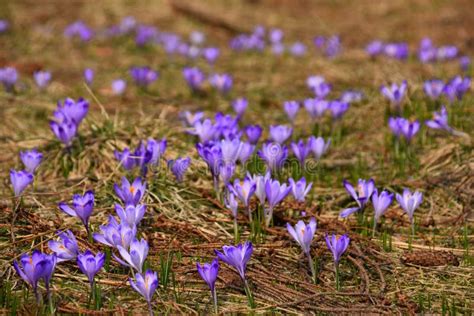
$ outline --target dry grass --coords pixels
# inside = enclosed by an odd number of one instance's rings
[[[51,1],[39,6],[27,1],[1,3],[0,8],[15,23],[14,35],[0,36],[0,64],[14,65],[20,70],[24,88],[16,95],[0,93],[0,153],[0,174],[7,175],[10,168],[19,167],[18,152],[25,148],[37,147],[46,155],[35,181],[34,190],[28,190],[14,228],[10,226],[14,207],[7,177],[0,188],[0,271],[2,280],[13,285],[13,296],[21,297],[23,285],[12,269],[12,261],[25,251],[35,248],[43,250],[58,229],[71,229],[78,235],[81,249],[100,250],[102,246],[89,243],[83,230],[75,219],[64,216],[56,207],[58,201],[70,199],[71,194],[93,188],[96,193],[96,207],[91,221],[95,230],[113,210],[112,184],[124,174],[113,158],[113,149],[137,144],[139,139],[167,137],[169,144],[166,159],[188,154],[194,160],[184,185],[177,185],[163,165],[158,174],[149,176],[148,212],[140,230],[150,243],[149,265],[158,270],[161,256],[174,251],[173,273],[175,281],[156,298],[156,309],[170,314],[205,314],[211,311],[208,291],[194,269],[196,260],[211,260],[214,250],[233,241],[231,215],[213,197],[210,179],[196,153],[191,138],[185,137],[177,116],[182,109],[230,112],[229,99],[245,95],[251,102],[243,123],[273,124],[285,122],[281,101],[308,97],[305,78],[312,74],[323,74],[334,86],[336,94],[348,88],[362,89],[368,98],[362,103],[352,106],[343,121],[344,136],[322,161],[323,171],[315,181],[311,205],[304,206],[308,215],[318,219],[318,231],[313,250],[319,264],[317,285],[311,283],[305,260],[281,223],[295,220],[292,216],[300,206],[287,202],[277,212],[277,225],[267,230],[265,242],[256,245],[248,271],[257,303],[256,313],[323,314],[353,314],[370,313],[401,314],[455,312],[472,313],[474,301],[473,288],[474,273],[472,255],[467,255],[465,247],[473,246],[472,203],[474,161],[471,141],[422,130],[414,147],[420,166],[406,166],[405,172],[399,172],[393,160],[384,116],[386,104],[378,92],[379,84],[406,79],[410,82],[410,107],[420,107],[423,120],[429,116],[421,89],[422,81],[434,77],[448,78],[458,73],[457,64],[451,63],[423,67],[413,59],[405,63],[383,59],[369,62],[361,50],[370,39],[407,40],[413,49],[422,36],[431,36],[437,44],[457,44],[465,53],[473,55],[472,29],[474,25],[474,8],[469,1],[346,1],[302,1],[297,5],[288,0],[246,1],[212,1],[198,7],[219,22],[223,19],[237,30],[248,29],[257,24],[283,27],[288,38],[310,42],[314,35],[342,34],[344,54],[335,60],[307,57],[300,59],[289,57],[275,58],[268,54],[235,54],[226,49],[215,69],[233,73],[235,85],[230,97],[215,96],[210,90],[205,96],[197,97],[190,94],[181,77],[182,59],[169,60],[163,52],[155,48],[137,49],[132,40],[95,42],[85,45],[65,40],[59,35],[65,25],[80,17],[96,27],[116,22],[125,15],[133,15],[141,21],[184,34],[196,28],[206,31],[210,42],[225,48],[232,32],[212,20],[201,20],[171,8],[175,1],[156,3]],[[411,244],[406,236],[408,221],[398,206],[392,205],[383,227],[392,235],[392,252],[383,248],[381,239],[364,236],[353,220],[342,221],[336,216],[349,202],[341,185],[342,178],[373,177],[378,187],[399,191],[406,186],[424,191],[425,201],[417,213],[419,229],[415,240]],[[67,179],[61,175],[65,152],[54,140],[48,128],[48,119],[58,99],[83,96],[91,101],[91,111],[80,129],[82,150],[72,155],[73,168]],[[146,309],[146,304],[129,289],[127,271],[112,261],[109,270],[99,275],[105,304],[101,312],[113,314]],[[59,265],[53,284],[58,310],[65,313],[98,313],[85,309],[87,298],[87,281],[74,264]],[[130,65],[149,65],[161,71],[161,77],[148,93],[140,93],[131,84],[125,97],[113,97],[106,87],[116,77],[126,77]],[[223,265],[217,283],[221,313],[248,313],[240,282],[235,273]],[[452,251],[459,258],[460,266],[425,267],[401,264],[400,256],[409,248]],[[328,232],[349,233],[352,241],[342,268],[343,291],[335,292],[333,268],[323,237]],[[450,109],[456,128],[473,135],[473,92],[459,106]],[[54,81],[45,94],[36,91],[30,78],[33,71],[40,68],[52,70]],[[96,68],[97,76],[92,95],[80,81],[84,67]],[[296,137],[306,136],[312,131],[301,115],[297,122]],[[29,313],[35,308],[32,298],[20,304],[20,313]],[[244,215],[239,220],[245,240],[250,233]]]

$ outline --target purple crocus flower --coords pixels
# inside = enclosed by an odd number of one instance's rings
[[[364,96],[362,92],[358,91],[350,90],[346,90],[348,91],[345,91],[341,94],[340,101],[344,103],[349,103],[360,102],[363,98]]]
[[[383,53],[384,49],[384,44],[383,42],[379,40],[376,40],[371,42],[366,46],[365,50],[370,57],[374,57]]]
[[[18,275],[27,283],[32,287],[36,297],[37,302],[39,305],[40,299],[38,291],[38,282],[42,279],[44,280],[46,289],[47,289],[49,295],[49,285],[56,266],[57,260],[56,255],[49,255],[42,253],[38,250],[34,250],[31,256],[26,253],[21,255],[19,262],[14,259],[13,265]]]
[[[70,98],[66,98],[62,104],[59,100],[57,104],[57,109],[54,113],[55,118],[60,122],[67,122],[71,121],[77,126],[80,124],[87,114],[89,109],[89,102],[81,97],[76,101]]]
[[[293,142],[292,141],[291,146],[293,153],[298,160],[302,169],[303,168],[305,167],[305,161],[307,157],[311,151],[311,137],[306,144],[301,138],[297,143]]]
[[[43,158],[43,154],[39,152],[35,149],[27,151],[23,152],[20,152],[20,158],[25,167],[26,171],[33,173],[35,172],[41,162]]]
[[[277,28],[273,28],[275,29],[271,29],[269,33],[269,39],[271,43],[278,43],[282,41],[284,35],[282,30]]]
[[[267,202],[269,207],[265,211],[265,220],[266,226],[269,226],[271,221],[273,217],[273,211],[274,207],[278,204],[287,196],[291,189],[292,188],[285,183],[281,184],[276,180],[268,180],[265,185],[265,190]]]
[[[88,223],[94,207],[94,195],[93,191],[87,191],[84,195],[76,194],[73,195],[73,201],[71,206],[64,202],[60,202],[58,206],[64,212],[69,215],[74,217],[78,217],[86,228],[87,232],[89,232],[89,225]]]
[[[374,225],[373,234],[375,234],[376,226],[378,221],[388,208],[392,202],[393,198],[393,194],[386,191],[382,191],[379,196],[377,188],[376,190],[375,188],[374,191],[372,195],[372,204],[374,208]]]
[[[144,46],[149,43],[155,39],[156,39],[158,31],[157,31],[156,27],[152,26],[145,25],[141,25],[136,28],[136,30],[135,41],[136,45],[140,47]]]
[[[205,143],[212,140],[216,139],[218,135],[218,128],[210,119],[206,119],[203,121],[198,121],[194,123],[193,129],[190,133],[199,137],[200,141],[200,142]]]
[[[197,263],[196,264],[197,270],[202,279],[206,282],[209,287],[211,291],[211,296],[213,300],[214,306],[216,312],[217,314],[217,298],[215,286],[215,281],[216,283],[219,267],[219,263],[217,258],[216,258],[210,263],[204,263],[202,266],[199,262]]]
[[[328,108],[331,112],[332,116],[334,120],[339,120],[345,113],[349,108],[349,103],[344,102],[336,100],[329,102]]]
[[[435,100],[439,98],[443,92],[443,91],[445,84],[442,80],[436,79],[431,79],[433,80],[428,80],[424,82],[424,84],[423,88],[425,93],[431,100]]]
[[[77,132],[77,125],[73,122],[67,121],[61,122],[63,123],[58,123],[54,121],[50,121],[50,128],[55,135],[64,145],[69,146],[72,144],[72,141],[75,136]]]
[[[237,118],[241,118],[245,112],[245,111],[247,108],[248,104],[248,100],[245,98],[238,98],[233,101],[232,102],[232,107],[234,111],[237,115]]]
[[[241,143],[239,139],[235,139],[231,140],[223,139],[225,140],[221,140],[219,144],[222,152],[222,157],[224,165],[231,164],[235,164],[239,156],[241,148]]]
[[[77,257],[77,263],[80,269],[88,278],[90,284],[92,289],[94,283],[94,277],[100,270],[103,266],[105,262],[105,253],[99,252],[94,256],[90,250],[87,250],[83,253],[79,253]]]
[[[256,185],[255,195],[259,200],[261,207],[265,204],[266,197],[266,193],[265,188],[266,190],[266,183],[271,179],[271,175],[268,171],[265,175],[255,174],[257,175],[252,176],[248,173],[247,172],[247,177],[251,179]]]
[[[301,42],[295,42],[290,46],[289,50],[292,55],[296,57],[300,57],[305,55],[307,51],[306,45]]]
[[[458,48],[456,46],[448,45],[447,46],[443,46],[439,47],[438,48],[436,51],[436,59],[440,61],[448,60],[453,59],[457,57],[459,52]]]
[[[232,213],[234,219],[238,218],[237,217],[238,211],[238,202],[235,197],[235,195],[231,192],[230,192],[226,195],[225,200],[225,205]]]
[[[246,161],[251,157],[255,150],[255,145],[253,145],[247,142],[241,142],[240,145],[240,150],[239,152],[238,159],[242,165],[245,165]]]
[[[152,297],[159,285],[159,282],[157,273],[151,270],[147,270],[143,275],[140,273],[135,274],[135,282],[129,277],[129,282],[132,288],[145,298],[147,302],[149,310],[150,315],[153,315],[153,312],[151,304]]]
[[[420,123],[416,120],[412,122],[409,121],[404,119],[400,121],[401,127],[401,135],[403,135],[407,141],[408,142],[410,142],[413,137],[418,133],[420,127]]]
[[[390,86],[381,85],[381,92],[384,96],[386,98],[392,103],[398,107],[399,107],[405,95],[407,88],[407,81],[405,80],[401,83],[403,84],[398,85],[394,83]]]
[[[258,141],[261,136],[263,130],[262,129],[259,125],[248,125],[245,129],[245,133],[249,142],[254,145],[258,143]]]
[[[126,170],[131,170],[136,167],[139,159],[139,157],[136,157],[134,153],[131,153],[129,149],[127,148],[126,148],[121,152],[117,150],[114,151],[114,155],[115,157],[123,167]]]
[[[369,200],[373,193],[375,188],[375,184],[373,179],[365,180],[359,178],[356,192],[355,188],[347,180],[343,180],[343,184],[346,190],[357,203],[357,207],[348,208],[342,211],[340,215],[342,218],[346,218],[351,214],[357,211],[363,211],[366,204]]]
[[[168,161],[168,166],[171,170],[177,181],[178,182],[182,182],[184,178],[184,175],[188,168],[192,160],[188,157],[183,158],[179,157],[177,159]]]
[[[294,227],[289,223],[287,223],[287,228],[288,232],[293,238],[300,246],[306,255],[310,255],[310,251],[311,243],[313,239],[316,232],[316,228],[317,226],[316,221],[314,217],[312,217],[307,225],[301,220],[297,222],[297,223]]]
[[[139,204],[145,193],[146,189],[146,183],[139,177],[134,180],[131,185],[126,177],[122,177],[121,187],[117,184],[114,184],[114,189],[116,194],[124,204],[137,205]]]
[[[327,236],[325,237],[328,248],[332,253],[336,267],[337,267],[340,261],[342,255],[346,250],[350,242],[350,238],[347,235],[337,236],[333,234],[332,236],[325,235]]]
[[[16,69],[12,67],[3,67],[5,68],[0,68],[0,81],[3,85],[6,91],[8,92],[12,91],[14,86],[18,79],[18,73]]]
[[[271,172],[276,171],[281,169],[288,156],[288,149],[285,145],[281,145],[277,143],[267,143],[262,145],[262,149],[257,152],[260,158],[264,160],[268,170]]]
[[[218,258],[229,265],[236,269],[243,282],[247,284],[245,275],[247,263],[249,261],[253,251],[253,246],[251,242],[248,241],[243,244],[240,244],[236,246],[223,246],[222,252],[215,250],[214,251]]]
[[[448,132],[453,132],[453,128],[449,126],[448,119],[448,114],[445,106],[442,106],[441,110],[438,112],[434,112],[433,114],[433,118],[434,119],[425,121],[425,124],[429,127],[433,129],[439,129],[444,130]]]
[[[73,233],[69,230],[63,232],[58,232],[57,234],[60,239],[59,241],[53,240],[48,241],[48,246],[56,255],[58,264],[60,262],[71,260],[76,258],[79,253],[79,249],[76,238]]]
[[[130,247],[128,251],[123,247],[118,244],[117,248],[122,258],[122,259],[118,258],[114,253],[113,257],[121,264],[133,268],[140,273],[142,273],[142,268],[148,254],[149,249],[148,242],[144,239],[139,240],[135,239],[130,243]]]
[[[408,45],[409,44],[401,42],[403,43],[386,43],[384,47],[384,53],[386,56],[401,60],[405,59],[408,57],[409,51]]]
[[[471,78],[467,77],[456,76],[447,83],[444,88],[444,93],[448,98],[451,102],[454,102],[456,98],[460,101],[464,95],[470,88],[471,82]]]
[[[340,54],[341,50],[341,41],[339,36],[335,35],[328,38],[325,51],[326,56],[332,58]]]
[[[122,224],[126,224],[130,227],[138,226],[144,215],[146,210],[146,205],[140,204],[136,205],[127,205],[123,207],[119,204],[115,204],[115,210],[120,219]]]
[[[293,123],[300,108],[300,106],[298,102],[296,101],[285,101],[283,105],[285,113],[286,113],[289,120]]]
[[[331,89],[331,84],[327,83],[324,77],[315,75],[317,76],[311,76],[307,78],[306,82],[307,86],[311,89],[318,99],[322,99],[324,98],[330,93]]]
[[[35,82],[39,89],[41,90],[45,89],[48,85],[52,77],[50,72],[46,71],[35,71],[33,75]]]
[[[207,62],[212,65],[213,64],[215,63],[220,54],[220,52],[219,48],[213,47],[209,47],[204,49],[203,50],[203,55]]]
[[[250,205],[250,200],[253,195],[254,194],[256,189],[256,185],[250,178],[246,177],[243,181],[237,180],[239,179],[234,180],[233,186],[229,183],[227,187],[231,193],[232,193],[243,203],[245,207],[249,207]],[[248,215],[251,216],[251,214]]]
[[[277,125],[275,126],[271,125],[269,131],[271,140],[279,144],[283,144],[284,143],[291,137],[293,130],[294,129],[290,127],[285,125]]]
[[[225,94],[231,90],[233,84],[233,80],[232,77],[228,74],[222,73],[224,74],[213,74],[209,77],[209,81],[210,85],[222,93]]]
[[[469,70],[470,64],[471,66],[471,61],[470,57],[466,56],[463,56],[459,58],[459,61],[460,67],[462,71],[466,71]]]
[[[309,147],[314,156],[316,160],[320,160],[321,156],[326,153],[330,145],[330,140],[329,138],[326,142],[322,137],[318,137],[316,138],[312,135],[308,141],[308,143]]]
[[[126,89],[127,85],[126,81],[122,79],[117,79],[112,82],[111,87],[112,91],[114,95],[123,95]]]
[[[167,146],[167,140],[164,138],[160,140],[156,140],[152,138],[147,139],[145,158],[145,163],[151,166],[155,166],[158,165],[160,158],[162,157],[166,150]]]
[[[185,126],[190,127],[194,126],[196,123],[201,121],[204,117],[204,113],[201,111],[193,113],[189,111],[183,111],[185,112],[181,112],[179,116],[182,121],[184,122]]]
[[[220,166],[219,177],[222,182],[227,186],[229,183],[235,172],[236,165],[233,163],[229,163],[231,164],[222,165]]]
[[[4,19],[0,19],[0,34],[6,32],[10,27],[10,25],[8,21]]]
[[[30,183],[32,183],[34,178],[32,174],[26,170],[18,171],[11,169],[10,172],[10,178],[15,196],[20,196],[21,194]]]
[[[68,25],[64,31],[64,35],[69,38],[76,37],[76,36],[80,38],[83,42],[86,42],[92,39],[93,35],[93,33],[92,29],[87,26],[83,21],[77,21],[73,23],[69,25]]]
[[[322,117],[326,111],[329,107],[329,101],[311,98],[304,100],[304,106],[306,110],[310,115],[312,119],[316,119]]]
[[[285,45],[281,43],[273,43],[271,46],[271,52],[275,55],[280,55],[284,53],[285,51]]]
[[[402,195],[398,194],[397,192],[396,197],[396,198],[400,206],[407,214],[410,220],[412,227],[412,233],[414,236],[414,212],[419,206],[422,202],[423,198],[423,194],[421,192],[417,191],[416,191],[412,193],[409,189],[405,188]]]
[[[303,176],[299,181],[295,182],[293,178],[289,178],[289,182],[292,194],[296,201],[300,202],[304,202],[306,196],[309,192],[312,186],[311,182],[307,184],[306,180]]]
[[[136,226],[130,226],[124,223],[119,224],[114,217],[110,215],[107,225],[99,225],[100,233],[94,233],[93,236],[94,240],[105,245],[112,247],[117,248],[117,246],[121,246],[126,249],[128,249],[132,240],[135,239],[136,233]]]
[[[327,39],[323,36],[317,36],[313,39],[313,43],[317,49],[320,49],[324,47],[326,40]]]
[[[130,74],[136,85],[142,88],[145,88],[158,79],[159,75],[159,73],[153,70],[148,67],[144,66],[145,67],[132,67],[130,70]]]
[[[199,68],[195,67],[185,67],[183,70],[183,76],[188,85],[193,91],[197,91],[201,90],[206,78],[205,79],[205,75]]]
[[[208,146],[200,144],[197,144],[196,147],[201,158],[206,162],[211,173],[215,181],[217,182],[220,171],[221,166],[223,166],[223,157],[221,147],[217,145],[210,145]]]
[[[85,68],[83,73],[84,79],[84,80],[89,86],[92,85],[92,84],[94,77],[95,74],[93,69],[89,68]]]

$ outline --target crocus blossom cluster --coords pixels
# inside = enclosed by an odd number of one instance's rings
[[[365,49],[367,53],[370,57],[375,57],[379,55],[384,55],[388,57],[396,59],[403,60],[407,58],[409,53],[408,44],[403,42],[393,42],[385,43],[379,40],[374,40],[367,45]]]
[[[20,158],[26,170],[18,171],[11,169],[10,172],[10,178],[15,196],[19,196],[25,190],[28,185],[32,183],[34,178],[34,174],[36,170],[40,164],[43,158],[43,154],[39,152],[35,149],[27,151],[20,152]]]
[[[87,114],[89,109],[89,103],[81,97],[76,101],[70,98],[66,98],[63,103],[59,102],[58,103],[57,109],[54,113],[54,118],[50,122],[50,127],[53,132],[58,139],[68,147],[71,146],[74,137],[75,137],[80,124]]]
[[[453,59],[458,56],[458,49],[456,46],[450,45],[445,46],[437,47],[433,44],[430,38],[423,38],[420,42],[418,52],[418,59],[423,63],[428,63],[438,61],[443,61]]]
[[[135,150],[132,153],[129,148],[126,148],[121,152],[116,149],[114,153],[115,157],[124,168],[126,170],[131,170],[137,167],[141,169],[142,173],[145,174],[149,168],[154,168],[158,166],[161,158],[165,152],[167,147],[167,139],[156,140],[150,137],[145,143],[141,141]]]
[[[400,117],[390,117],[388,123],[389,127],[394,135],[394,136],[398,138],[402,135],[408,143],[409,143],[418,132],[420,128],[420,124],[417,120],[413,121]]]

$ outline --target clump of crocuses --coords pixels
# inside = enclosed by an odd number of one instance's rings
[[[328,248],[332,253],[334,261],[335,268],[336,286],[336,290],[340,290],[339,268],[339,264],[341,257],[346,250],[350,242],[350,238],[346,235],[338,236],[334,235],[330,236],[326,235],[326,241]]]
[[[63,103],[59,102],[57,109],[54,113],[54,119],[50,121],[50,127],[53,132],[58,139],[68,147],[71,146],[73,140],[76,135],[78,128],[80,124],[87,114],[89,109],[89,103],[85,100],[81,98],[76,101],[72,99],[66,98]]]

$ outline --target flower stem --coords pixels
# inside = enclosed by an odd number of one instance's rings
[[[237,219],[238,218],[234,217],[234,240],[236,244],[239,242],[240,238],[239,234],[239,230],[238,226]]]
[[[215,287],[214,287],[211,292],[211,294],[213,301],[214,308],[215,314],[218,314],[218,308],[217,299],[217,295]]]
[[[373,222],[373,227],[372,236],[374,239],[375,235],[375,234],[377,226],[377,221],[375,217],[373,219],[374,224]]]
[[[411,222],[412,237],[414,240],[415,234],[415,224],[413,219]]]
[[[307,255],[308,261],[311,271],[313,283],[316,283],[316,273],[313,260],[312,259],[310,252],[308,252]]]
[[[249,305],[252,309],[255,308],[255,304],[254,299],[249,286],[247,280],[244,280],[244,287],[247,297]]]
[[[148,301],[147,302],[149,313],[149,315],[152,316],[154,315],[151,303],[152,302]]]
[[[249,223],[252,223],[253,220],[252,215],[250,203],[247,207],[247,210],[249,219]]]
[[[340,290],[340,286],[339,271],[339,266],[337,262],[335,265],[335,270],[336,286],[336,290],[338,291]]]

